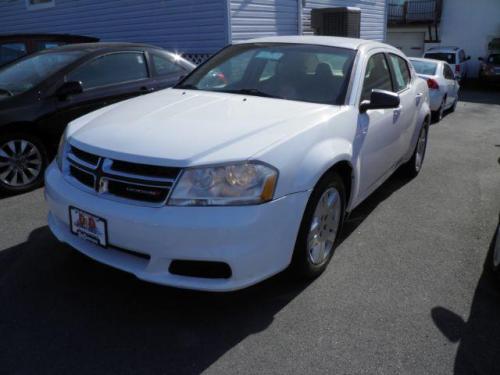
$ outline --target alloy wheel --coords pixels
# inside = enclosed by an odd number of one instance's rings
[[[20,188],[28,185],[34,182],[39,176],[42,171],[43,163],[42,154],[36,145],[29,141],[24,139],[14,139],[6,142],[0,146],[0,181],[9,187]]]
[[[331,187],[324,191],[319,200],[315,209],[309,230],[307,241],[308,259],[314,265],[319,265],[328,260],[333,248],[341,220],[342,204],[340,194],[336,188]]]
[[[424,126],[421,131],[419,137],[417,145],[416,153],[415,158],[415,169],[417,172],[421,169],[423,162],[425,154],[427,141],[427,128]]]

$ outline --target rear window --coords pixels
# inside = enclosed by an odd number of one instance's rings
[[[10,43],[4,43],[0,44],[0,65],[6,64],[19,58],[27,54],[27,48],[25,44],[21,42],[14,42]]]
[[[436,75],[437,63],[421,61],[419,60],[410,60],[415,69],[417,73],[417,74],[430,75]]]
[[[444,61],[450,64],[455,64],[456,60],[455,53],[426,53],[424,57],[426,58]]]

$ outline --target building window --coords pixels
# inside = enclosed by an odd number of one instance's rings
[[[55,6],[55,0],[26,0],[26,6],[28,10],[36,10],[50,8]]]

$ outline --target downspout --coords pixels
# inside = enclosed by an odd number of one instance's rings
[[[226,31],[227,35],[226,39],[227,45],[231,44],[232,42],[232,26],[231,7],[231,0],[226,0]]]
[[[303,14],[303,3],[305,3],[305,0],[297,0],[298,12],[297,11],[298,17],[298,26],[297,31],[298,29],[298,35],[303,35],[303,22],[302,18]]]

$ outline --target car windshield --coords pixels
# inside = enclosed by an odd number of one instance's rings
[[[455,53],[426,53],[424,57],[426,58],[433,59],[437,60],[444,61],[450,64],[455,64]]]
[[[355,50],[317,45],[270,43],[255,43],[230,46],[219,53],[197,69],[175,88],[233,93],[326,104],[343,104],[355,55]]]
[[[491,54],[488,59],[488,63],[496,65],[500,65],[500,54]]]
[[[415,69],[415,70],[418,74],[429,75],[435,75],[437,67],[437,63],[429,62],[418,60],[410,60]]]
[[[0,98],[7,96],[14,96],[27,91],[34,87],[53,74],[67,65],[73,62],[84,54],[82,52],[72,51],[66,52],[57,52],[43,53],[30,56],[16,62],[0,70]]]

